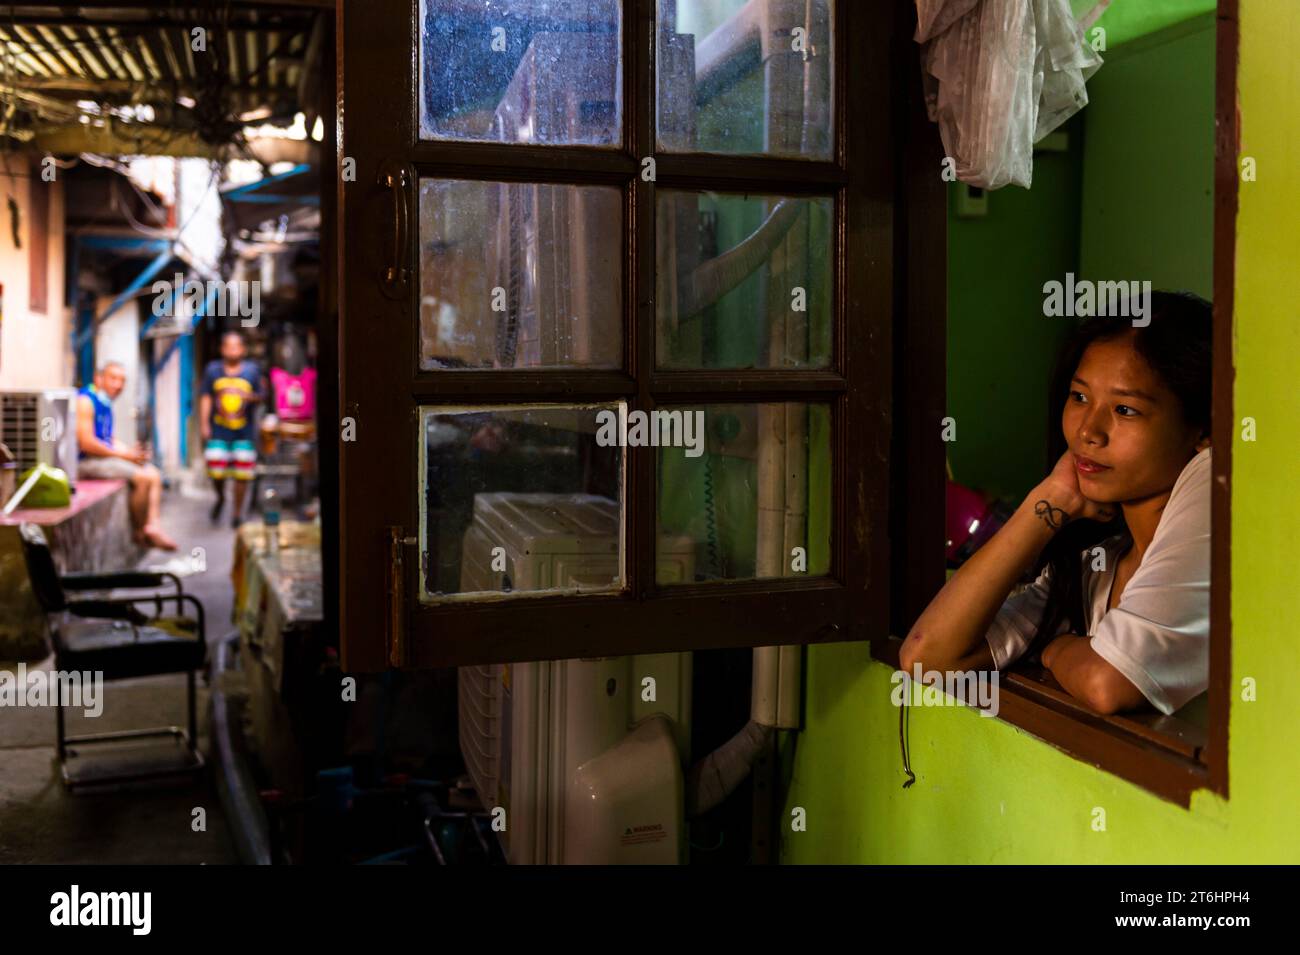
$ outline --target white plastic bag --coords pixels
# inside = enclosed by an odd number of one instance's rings
[[[928,114],[939,124],[946,155],[954,160],[957,179],[990,190],[1013,183],[1029,189],[1032,182],[1033,144],[1059,126],[1087,103],[1085,81],[1102,64],[1099,56],[1083,43],[1083,32],[1071,13],[1069,0],[974,0],[918,0],[918,38],[924,28],[929,36],[921,52]],[[953,20],[951,12],[964,9],[964,13]]]
[[[954,160],[958,179],[993,190],[1012,182],[1028,187],[1032,179],[1032,145],[1038,93],[1035,83],[1036,34],[1033,15],[1033,0],[983,0],[948,29],[930,40],[922,54],[922,66],[933,79],[927,101],[931,118],[938,122],[947,156]]]
[[[1035,71],[1042,75],[1038,117],[1034,137],[1035,143],[1053,131],[1087,104],[1086,80],[1102,65],[1102,59],[1085,41],[1083,29],[1073,17],[1067,0],[1034,0],[1039,47]]]

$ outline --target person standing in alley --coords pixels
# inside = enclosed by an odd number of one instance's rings
[[[213,479],[217,498],[210,515],[213,523],[219,521],[225,502],[225,482],[228,477],[234,481],[232,528],[238,528],[241,523],[247,489],[253,477],[256,460],[254,410],[265,398],[267,391],[259,365],[247,359],[247,348],[243,335],[237,331],[227,331],[221,339],[221,358],[208,363],[205,369],[200,402],[200,427],[205,446],[205,461],[209,476]]]

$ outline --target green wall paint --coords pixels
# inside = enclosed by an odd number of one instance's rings
[[[1037,152],[1032,190],[1010,187],[988,194],[988,214],[980,218],[959,218],[955,212],[960,183],[949,184],[948,247],[948,413],[956,419],[956,441],[947,446],[955,479],[966,486],[1019,499],[1045,474],[1048,385],[1053,361],[1067,332],[1063,323],[1042,317],[1042,284],[1077,269],[1079,225],[1080,123],[1068,123],[1069,153]]]
[[[1216,6],[1215,0],[1114,0],[1095,25],[1106,29],[1106,45],[1108,50],[1113,49],[1134,39],[1166,28],[1189,18],[1214,10]],[[1096,0],[1070,0],[1076,16],[1092,8]]]
[[[1215,20],[1211,14],[1114,52],[1089,84],[1090,103],[1084,112],[1085,122],[1080,261],[1079,274],[1093,280],[1151,280],[1154,288],[1185,289],[1211,299],[1213,263],[1213,137],[1203,131],[1212,129],[1214,96]],[[1169,239],[1152,242],[1152,232]]]
[[[1300,663],[1300,588],[1296,586],[1294,539],[1300,508],[1293,491],[1300,483],[1300,327],[1291,290],[1300,254],[1295,223],[1300,221],[1300,192],[1291,173],[1300,163],[1300,118],[1291,102],[1300,84],[1300,4],[1241,0],[1240,92],[1242,153],[1258,160],[1259,181],[1242,185],[1237,230],[1235,304],[1236,414],[1256,418],[1260,440],[1234,443],[1232,555],[1233,686],[1250,676],[1258,680],[1258,702],[1233,702],[1230,719],[1230,800],[1199,792],[1186,810],[1067,756],[1009,725],[961,708],[917,709],[911,715],[911,755],[918,783],[904,792],[888,667],[870,662],[864,644],[817,646],[808,652],[805,732],[800,735],[785,812],[799,805],[807,811],[807,832],[783,835],[782,858],[789,862],[1081,862],[1300,862],[1300,754],[1293,735],[1300,722],[1300,695],[1293,690]],[[1093,832],[1088,822],[1096,805],[1107,810],[1108,832]]]

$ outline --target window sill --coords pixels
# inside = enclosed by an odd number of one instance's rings
[[[1061,689],[1049,673],[1041,668],[1019,668],[1000,674],[998,718],[1025,731],[1076,758],[1125,779],[1165,799],[1189,808],[1192,791],[1211,786],[1205,759],[1207,730],[1180,718],[1157,713],[1139,713],[1104,716],[1091,711]],[[901,640],[892,637],[871,641],[872,658],[897,668]]]

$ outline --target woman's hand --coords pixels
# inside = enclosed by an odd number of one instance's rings
[[[1029,494],[1029,500],[1033,503],[1036,515],[1057,530],[1067,522],[1083,518],[1108,522],[1114,518],[1116,509],[1114,505],[1090,500],[1083,495],[1079,485],[1074,454],[1067,450],[1058,461],[1050,474]]]

